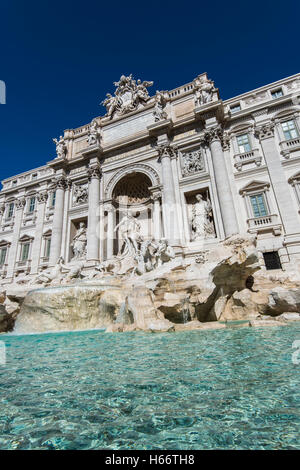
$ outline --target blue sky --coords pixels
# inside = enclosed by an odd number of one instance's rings
[[[284,2],[268,1],[196,1],[182,2],[172,1],[132,2],[71,1],[32,1],[2,0],[0,8],[0,79],[5,81],[7,89],[7,103],[0,106],[0,146],[1,166],[0,179],[43,165],[55,156],[55,147],[51,138],[57,137],[66,129],[83,125],[97,115],[103,115],[106,111],[99,105],[106,93],[114,90],[113,81],[117,81],[121,74],[133,74],[135,78],[155,81],[149,93],[154,94],[156,89],[171,89],[190,81],[199,74],[206,71],[220,89],[221,97],[225,99],[293,74],[300,72],[299,35],[300,2],[288,0]]]

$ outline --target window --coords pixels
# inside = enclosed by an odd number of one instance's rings
[[[293,139],[299,137],[298,131],[295,124],[294,120],[290,120],[282,123],[282,127],[286,141],[287,140]]]
[[[273,251],[275,252],[269,252],[263,253],[265,264],[267,270],[278,269],[282,269],[282,268],[279,256],[277,251]]]
[[[0,249],[0,266],[3,266],[5,264],[7,252],[7,248],[5,247]]]
[[[51,242],[51,238],[47,238],[45,241],[45,257],[48,258],[50,257]]]
[[[237,104],[230,106],[230,110],[232,114],[233,113],[240,111],[241,109],[240,103],[237,103]]]
[[[37,174],[35,173],[36,174],[32,174],[32,180],[36,180],[37,178]]]
[[[240,153],[245,153],[251,151],[251,147],[248,134],[245,134],[237,136],[237,141]]]
[[[261,194],[258,194],[250,196],[251,206],[252,204],[253,213],[255,218],[260,217],[266,216],[268,213],[265,202],[264,198],[263,193],[259,193]]]
[[[14,180],[12,183],[13,188],[14,187],[17,186],[17,180]]]
[[[11,218],[13,216],[14,212],[14,203],[10,203],[8,207],[8,218]]]
[[[272,99],[276,99],[282,97],[283,95],[282,89],[278,89],[271,92]]]
[[[53,207],[51,208],[55,207],[56,197],[56,191],[54,191],[53,193],[52,191],[50,203],[50,207]]]
[[[22,245],[21,254],[21,261],[23,261],[23,262],[28,260],[29,254],[30,243],[26,243]]]
[[[30,213],[34,212],[36,203],[36,199],[35,197],[31,197],[29,200],[29,211]]]

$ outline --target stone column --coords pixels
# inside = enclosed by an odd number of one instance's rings
[[[100,183],[101,171],[98,163],[88,169],[89,181],[89,204],[88,221],[87,244],[87,261],[98,262],[99,260],[99,249],[100,243],[98,230],[99,228],[99,216],[100,212],[99,208],[100,198]]]
[[[156,241],[160,240],[161,236],[161,213],[160,204],[161,194],[159,191],[158,193],[154,193],[152,197],[153,199],[153,228],[154,228],[153,232],[153,236]]]
[[[37,212],[37,217],[35,235],[32,248],[31,265],[31,274],[37,274],[39,266],[41,254],[41,250],[43,234],[43,228],[45,215],[45,211],[46,203],[48,198],[48,194],[45,190],[45,192],[38,193],[37,198],[38,205]]]
[[[68,229],[68,219],[67,215],[69,210],[70,200],[70,194],[72,186],[72,181],[67,179],[65,188],[64,205],[64,214],[67,214],[66,215],[63,219],[62,235],[61,250],[60,256],[62,256],[63,257],[65,262],[69,261],[68,260],[69,254],[69,245],[67,241]]]
[[[271,182],[274,192],[284,229],[286,235],[293,235],[297,234],[297,238],[299,238],[300,232],[299,216],[293,202],[290,192],[290,188],[284,173],[279,154],[274,138],[274,130],[275,124],[271,122],[257,127],[256,126],[255,133],[260,140]]]
[[[231,189],[225,161],[221,142],[222,130],[219,126],[207,130],[205,133],[205,137],[209,144],[211,153],[216,185],[222,218],[224,228],[225,236],[228,237],[238,232],[238,227]]]
[[[64,208],[64,198],[65,190],[67,183],[66,177],[62,175],[56,179],[55,185],[56,195],[54,214],[53,219],[52,231],[51,246],[50,253],[49,266],[54,266],[58,260],[61,255],[62,245],[62,232],[63,228]]]
[[[104,208],[104,212],[105,211],[108,213],[107,220],[107,231],[106,235],[107,245],[107,259],[108,259],[112,258],[113,254],[114,238],[114,216],[113,207],[111,203],[107,203]]]
[[[1,204],[0,207],[0,228],[1,230],[3,216],[5,212],[5,204]]]
[[[12,279],[14,271],[18,249],[20,234],[20,230],[22,222],[24,208],[26,204],[26,200],[23,196],[15,201],[15,217],[14,221],[13,234],[14,232],[12,243],[9,251],[8,264],[7,277]]]
[[[158,147],[159,157],[162,167],[163,191],[163,199],[162,204],[164,224],[165,232],[165,236],[171,245],[178,245],[180,241],[179,229],[176,202],[176,199],[173,176],[172,169],[171,158],[175,156],[175,150],[167,144]]]

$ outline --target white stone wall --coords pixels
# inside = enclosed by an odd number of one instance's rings
[[[157,121],[154,116],[155,98],[151,98],[145,105],[123,116],[96,118],[94,123],[98,130],[96,141],[90,138],[91,123],[64,133],[65,155],[54,159],[44,166],[4,180],[0,196],[0,248],[7,247],[6,265],[0,266],[0,282],[7,282],[19,271],[33,274],[54,264],[60,255],[68,262],[72,256],[70,245],[76,226],[81,220],[88,224],[87,267],[114,254],[114,243],[108,236],[112,237],[116,222],[113,190],[121,179],[132,173],[145,173],[151,181],[149,209],[153,219],[150,225],[154,236],[166,236],[181,255],[186,256],[208,249],[231,234],[248,232],[257,234],[260,251],[278,251],[284,269],[300,258],[300,99],[300,73],[225,101],[220,100],[216,87],[208,102],[198,104],[195,81],[166,93],[165,118]],[[198,191],[209,196],[213,211],[215,238],[193,242],[191,231],[191,208],[189,203]],[[249,197],[263,192],[268,210],[268,217],[256,219],[253,215]],[[299,139],[285,140],[281,122],[294,119],[299,132]],[[196,172],[184,170],[185,158],[190,153],[201,156],[201,164]],[[251,147],[250,152],[241,152],[237,144],[237,136],[248,134]],[[30,243],[29,259],[23,267],[21,261],[21,244],[28,239]],[[88,200],[76,200],[75,187],[88,188]],[[28,214],[28,199],[36,196],[36,205],[33,213]],[[52,236],[50,258],[45,257],[46,238]],[[11,202],[15,204],[13,217],[8,218],[8,207]],[[51,193],[56,190],[56,206],[51,208]],[[275,98],[272,93],[281,89],[282,96]]]

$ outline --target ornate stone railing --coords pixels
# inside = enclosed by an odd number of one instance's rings
[[[272,215],[268,215],[260,217],[250,218],[247,220],[249,228],[248,232],[252,233],[256,233],[259,231],[263,231],[268,228],[273,230],[274,235],[280,235],[281,233],[281,225],[278,220],[278,215],[276,214],[270,214]]]
[[[283,157],[287,159],[290,158],[290,152],[300,150],[300,137],[297,137],[297,138],[284,141],[280,142],[281,154]]]
[[[254,149],[248,152],[236,154],[234,156],[234,161],[235,161],[234,165],[237,170],[241,172],[243,165],[251,163],[255,163],[257,165],[255,166],[260,166],[262,162],[262,158],[259,154],[259,150],[258,149]]]

